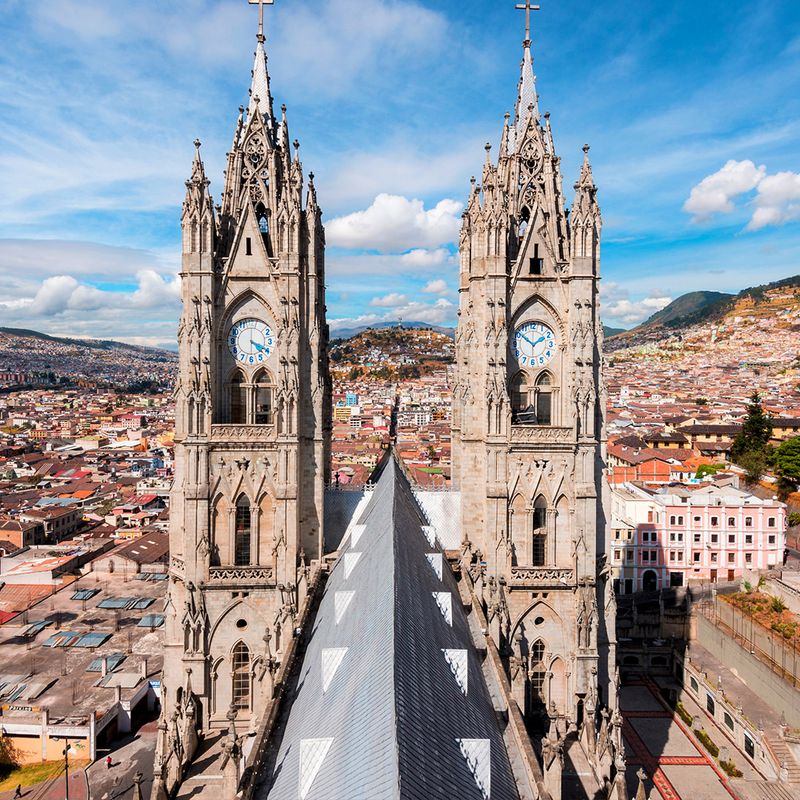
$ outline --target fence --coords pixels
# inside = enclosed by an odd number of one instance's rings
[[[701,603],[696,607],[706,618],[740,644],[760,661],[768,665],[772,671],[796,688],[800,683],[800,660],[797,646],[784,638],[781,634],[765,628],[750,615],[716,597],[710,602]]]

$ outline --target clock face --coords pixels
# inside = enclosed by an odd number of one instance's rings
[[[254,318],[247,318],[234,323],[230,329],[227,338],[228,346],[231,353],[238,362],[248,365],[263,363],[272,354],[275,344],[275,337],[271,326],[261,320]]]
[[[535,322],[526,322],[517,328],[514,335],[513,352],[520,366],[537,367],[549,363],[556,353],[556,339],[552,330],[545,323]]]

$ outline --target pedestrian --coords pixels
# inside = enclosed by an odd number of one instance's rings
[[[112,758],[109,754],[106,759],[106,763],[107,769],[110,769],[112,765]]]
[[[21,784],[19,784],[16,788],[14,796],[15,800],[22,797]]]

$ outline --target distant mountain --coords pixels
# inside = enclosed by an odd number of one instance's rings
[[[428,329],[445,335],[454,338],[455,334],[455,328],[439,326],[428,323],[416,321],[407,322],[405,321],[389,321],[391,322],[380,323],[369,325],[365,325],[349,328],[342,328],[336,329],[331,332],[331,337],[332,341],[349,339],[368,330],[382,330],[390,328],[417,329]]]
[[[611,327],[604,325],[603,330],[604,338],[608,339],[626,332],[626,329],[621,328],[617,328]]]
[[[650,328],[660,326],[675,328],[699,322],[713,314],[727,307],[736,295],[712,291],[697,291],[682,295],[661,310],[656,313],[638,327],[643,328]]]
[[[136,390],[145,390],[169,386],[174,380],[178,353],[156,348],[133,345],[107,340],[79,339],[53,336],[32,330],[2,327],[0,331],[0,373],[8,373],[13,377],[5,378],[4,388],[16,386],[68,385],[78,382]]]
[[[684,330],[696,325],[702,325],[721,320],[743,306],[762,303],[774,303],[776,294],[780,295],[782,289],[800,289],[800,274],[771,283],[746,289],[736,294],[708,291],[691,292],[680,296],[663,309],[657,312],[638,326],[615,336],[609,344],[611,350],[657,341],[680,333]]]
[[[177,356],[173,353],[160,348],[132,345],[111,340],[87,339],[79,339],[53,336],[32,330],[0,327],[0,334],[5,334],[12,337],[31,338],[56,343],[67,346],[84,347],[88,349],[113,350],[129,350],[137,352],[164,356],[169,360],[176,360]]]

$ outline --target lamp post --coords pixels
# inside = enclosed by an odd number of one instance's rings
[[[64,756],[65,774],[65,800],[69,800],[69,753],[70,749],[68,737],[61,737],[55,736],[51,738],[58,739],[64,738],[65,746],[62,752]]]

